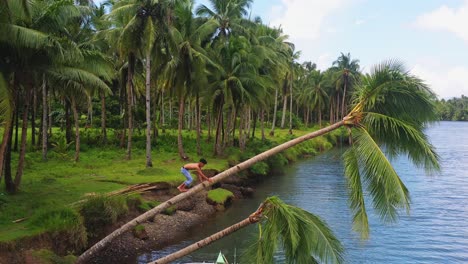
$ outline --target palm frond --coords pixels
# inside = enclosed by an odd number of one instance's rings
[[[401,153],[406,153],[412,160],[415,165],[424,167],[428,171],[439,170],[439,157],[435,151],[434,147],[429,143],[427,137],[423,132],[421,127],[415,126],[411,123],[406,122],[400,119],[373,112],[367,112],[362,122],[366,127],[370,134],[372,134],[380,143],[385,144],[385,149],[391,157]]]
[[[366,239],[369,237],[369,230],[368,219],[366,210],[364,197],[363,190],[363,180],[359,169],[359,165],[358,158],[355,148],[350,147],[343,155],[345,168],[345,175],[347,179],[348,190],[349,194],[349,203],[350,207],[353,212],[353,229],[361,235],[361,238]]]
[[[318,217],[300,208],[286,204],[277,197],[269,197],[264,202],[265,206],[263,212],[265,220],[261,223],[259,239],[252,246],[244,257],[248,263],[273,263],[273,257],[274,253],[278,248],[278,244],[281,243],[286,257],[286,263],[317,263],[316,258],[322,262],[331,263],[343,263],[343,248],[341,244],[327,225]]]
[[[47,73],[57,81],[62,83],[66,85],[71,83],[76,86],[80,85],[84,87],[89,87],[93,88],[110,93],[111,91],[107,84],[98,77],[90,72],[82,69],[70,67],[62,67],[58,68],[52,68],[48,69]]]
[[[352,133],[354,142],[351,148],[355,148],[355,152],[358,162],[363,174],[365,181],[368,185],[369,192],[373,200],[373,205],[383,221],[388,222],[393,222],[397,219],[398,213],[398,209],[405,209],[409,213],[410,203],[410,199],[408,190],[401,180],[389,161],[377,144],[367,131],[362,128],[353,128]]]

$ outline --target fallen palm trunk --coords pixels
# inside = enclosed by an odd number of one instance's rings
[[[174,197],[161,204],[132,220],[110,234],[94,245],[77,258],[77,263],[86,263],[93,255],[97,253],[110,243],[114,239],[137,225],[142,223],[150,219],[164,210],[173,205],[212,185],[226,178],[250,167],[256,163],[263,160],[305,141],[325,134],[345,125],[346,121],[341,121],[324,128],[289,141],[257,155],[243,162],[220,173],[211,179],[211,182],[206,181],[199,184],[189,190]]]

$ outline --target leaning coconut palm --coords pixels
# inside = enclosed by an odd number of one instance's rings
[[[273,263],[273,258],[274,254],[279,248],[280,243],[283,246],[286,263],[318,263],[318,259],[322,263],[342,263],[343,259],[342,255],[343,251],[343,247],[339,241],[323,220],[316,216],[300,208],[286,204],[277,197],[269,197],[262,203],[258,209],[247,218],[215,234],[195,243],[167,256],[148,264],[164,264],[180,258],[236,231],[255,223],[259,224],[259,231],[258,238],[248,251],[244,256],[242,263]]]
[[[368,188],[374,207],[384,221],[395,220],[398,215],[398,209],[409,209],[409,196],[408,191],[380,147],[384,147],[391,157],[400,154],[406,154],[412,162],[429,170],[439,170],[438,157],[432,145],[428,142],[423,130],[428,123],[435,120],[434,94],[422,81],[405,70],[401,63],[390,61],[376,66],[363,80],[353,95],[355,107],[343,120],[316,131],[289,141],[257,155],[235,166],[224,171],[213,177],[211,182],[206,181],[192,188],[187,192],[178,195],[150,210],[129,222],[109,235],[86,251],[78,258],[78,262],[84,262],[109,243],[116,237],[132,228],[138,224],[151,218],[170,206],[187,198],[202,190],[263,160],[302,142],[328,133],[341,127],[347,127],[353,139],[351,149],[344,154],[345,172],[348,182],[351,208],[354,212],[354,228],[361,233],[362,238],[368,237],[368,223],[363,188]]]

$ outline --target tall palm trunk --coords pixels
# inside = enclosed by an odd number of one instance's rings
[[[72,96],[71,101],[72,109],[74,118],[75,132],[75,156],[74,161],[77,162],[79,161],[80,151],[80,138],[79,123],[79,119],[77,107],[75,98],[73,97]]]
[[[259,222],[262,217],[263,203],[257,210],[257,211],[252,214],[248,217],[243,220],[220,231],[208,237],[190,245],[178,251],[157,260],[153,262],[147,264],[161,264],[170,263],[170,262],[180,258],[189,254],[212,243],[233,233],[240,229],[248,226],[255,223]]]
[[[33,103],[31,109],[31,145],[34,149],[34,147],[36,143],[36,123],[35,121],[36,117],[37,99],[37,89],[33,88],[33,99],[32,97]]]
[[[18,141],[19,135],[19,121],[20,107],[19,96],[19,92],[17,92],[16,95],[15,112],[14,116],[15,122],[15,137],[13,151],[18,151],[18,145],[19,139]]]
[[[199,99],[199,93],[197,90],[196,97],[196,133],[197,149],[197,153],[200,157],[202,155],[201,144],[201,111]]]
[[[293,111],[292,113],[293,101],[293,76],[291,73],[290,88],[290,107],[289,116],[290,114],[289,123],[289,133],[291,136],[292,132],[292,117]]]
[[[263,142],[265,139],[265,133],[264,118],[264,110],[262,107],[260,114],[261,131],[261,138]]]
[[[276,116],[278,103],[278,88],[276,85],[275,94],[275,102],[273,116],[272,124],[272,128],[269,134],[271,135],[269,136],[274,136],[274,132],[276,120]]]
[[[283,96],[283,106],[281,124],[281,129],[284,129],[285,125],[286,112],[287,108],[287,99],[288,99],[286,94],[284,95]]]
[[[9,131],[9,137],[7,143],[5,154],[5,160],[3,161],[4,165],[4,172],[6,191],[9,193],[14,193],[16,192],[16,188],[14,183],[12,179],[11,164],[11,158],[12,146],[13,140],[12,142],[13,129],[13,125],[11,125],[11,127]]]
[[[146,58],[146,120],[147,124],[146,133],[146,167],[152,167],[151,150],[151,95],[151,61],[150,52],[148,52]]]
[[[218,109],[217,119],[216,122],[217,122],[216,129],[215,137],[214,152],[215,156],[221,154],[221,132],[223,120],[223,113],[224,99],[221,99],[221,102]]]
[[[106,112],[106,102],[105,93],[103,92],[101,92],[101,128],[102,142],[104,145],[107,144],[107,136],[106,121],[107,117]]]
[[[77,263],[87,263],[93,255],[97,253],[106,246],[114,239],[137,225],[150,219],[167,208],[179,202],[188,198],[210,186],[235,174],[248,168],[257,163],[307,140],[323,135],[339,128],[345,125],[345,121],[343,120],[332,125],[297,138],[284,143],[257,155],[241,163],[222,172],[211,178],[212,182],[206,181],[193,187],[188,191],[180,194],[164,202],[127,223],[117,229],[83,253],[77,260]]]
[[[255,138],[256,125],[257,125],[258,114],[255,110],[253,113],[253,120],[252,135],[252,136],[250,137]]]
[[[345,113],[345,101],[347,89],[348,79],[348,71],[349,70],[345,69],[344,78],[344,88],[342,102],[342,117],[344,117]]]
[[[4,162],[6,154],[7,146],[11,140],[13,124],[13,122],[10,115],[7,119],[4,128],[4,130],[2,142],[0,146],[0,183],[2,178],[3,174],[3,171],[5,162]]]
[[[22,131],[20,147],[20,152],[18,160],[17,170],[14,182],[16,190],[17,189],[18,189],[21,183],[24,167],[27,142],[28,116],[29,113],[30,99],[31,96],[30,91],[25,90],[26,99],[25,97],[24,100],[24,104],[22,122]]]
[[[165,110],[164,101],[165,103],[164,96],[164,89],[161,89],[161,103],[160,122],[162,130],[162,133],[165,133]]]
[[[183,144],[182,131],[184,120],[184,107],[185,103],[184,96],[185,95],[181,94],[179,100],[179,106],[178,125],[178,150],[180,158],[181,158],[184,160],[188,159],[184,151]]]
[[[212,117],[212,112],[210,110],[209,105],[207,108],[207,117],[206,119],[208,132],[207,139],[208,143],[211,140],[212,136],[212,127],[211,123]]]
[[[72,127],[70,113],[71,106],[70,105],[70,101],[67,99],[65,99],[65,125],[66,143],[68,144],[72,141],[71,136],[72,132]]]
[[[127,112],[128,122],[127,120],[128,126],[127,143],[126,160],[130,160],[132,156],[132,148],[133,126],[133,113],[132,115],[133,107],[133,77],[135,62],[135,56],[132,52],[129,55],[127,78]]]
[[[42,112],[42,160],[45,161],[47,160],[48,144],[48,119],[47,121],[48,115],[47,89],[45,76],[43,76],[42,98],[43,111]]]
[[[52,137],[53,133],[52,128],[52,121],[53,121],[51,117],[52,110],[51,101],[53,100],[48,100],[47,112],[48,122],[48,128],[49,130],[48,137]],[[47,98],[51,98],[51,94],[50,90],[45,89],[47,90]]]

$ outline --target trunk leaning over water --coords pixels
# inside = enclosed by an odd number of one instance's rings
[[[307,140],[320,136],[337,129],[345,125],[345,121],[341,121],[332,125],[286,142],[253,157],[241,163],[222,172],[211,178],[211,182],[205,181],[193,187],[186,192],[180,194],[164,202],[127,223],[122,226],[98,242],[77,258],[77,263],[87,263],[93,255],[99,252],[112,241],[119,236],[139,224],[152,218],[167,208],[181,201],[193,196],[193,195],[222,180],[248,168],[257,163]]]
[[[178,251],[166,256],[148,264],[161,264],[170,263],[170,262],[180,258],[193,252],[212,243],[233,233],[240,229],[255,223],[259,222],[262,216],[263,202],[258,209],[247,218],[216,233],[210,236],[184,248]]]

